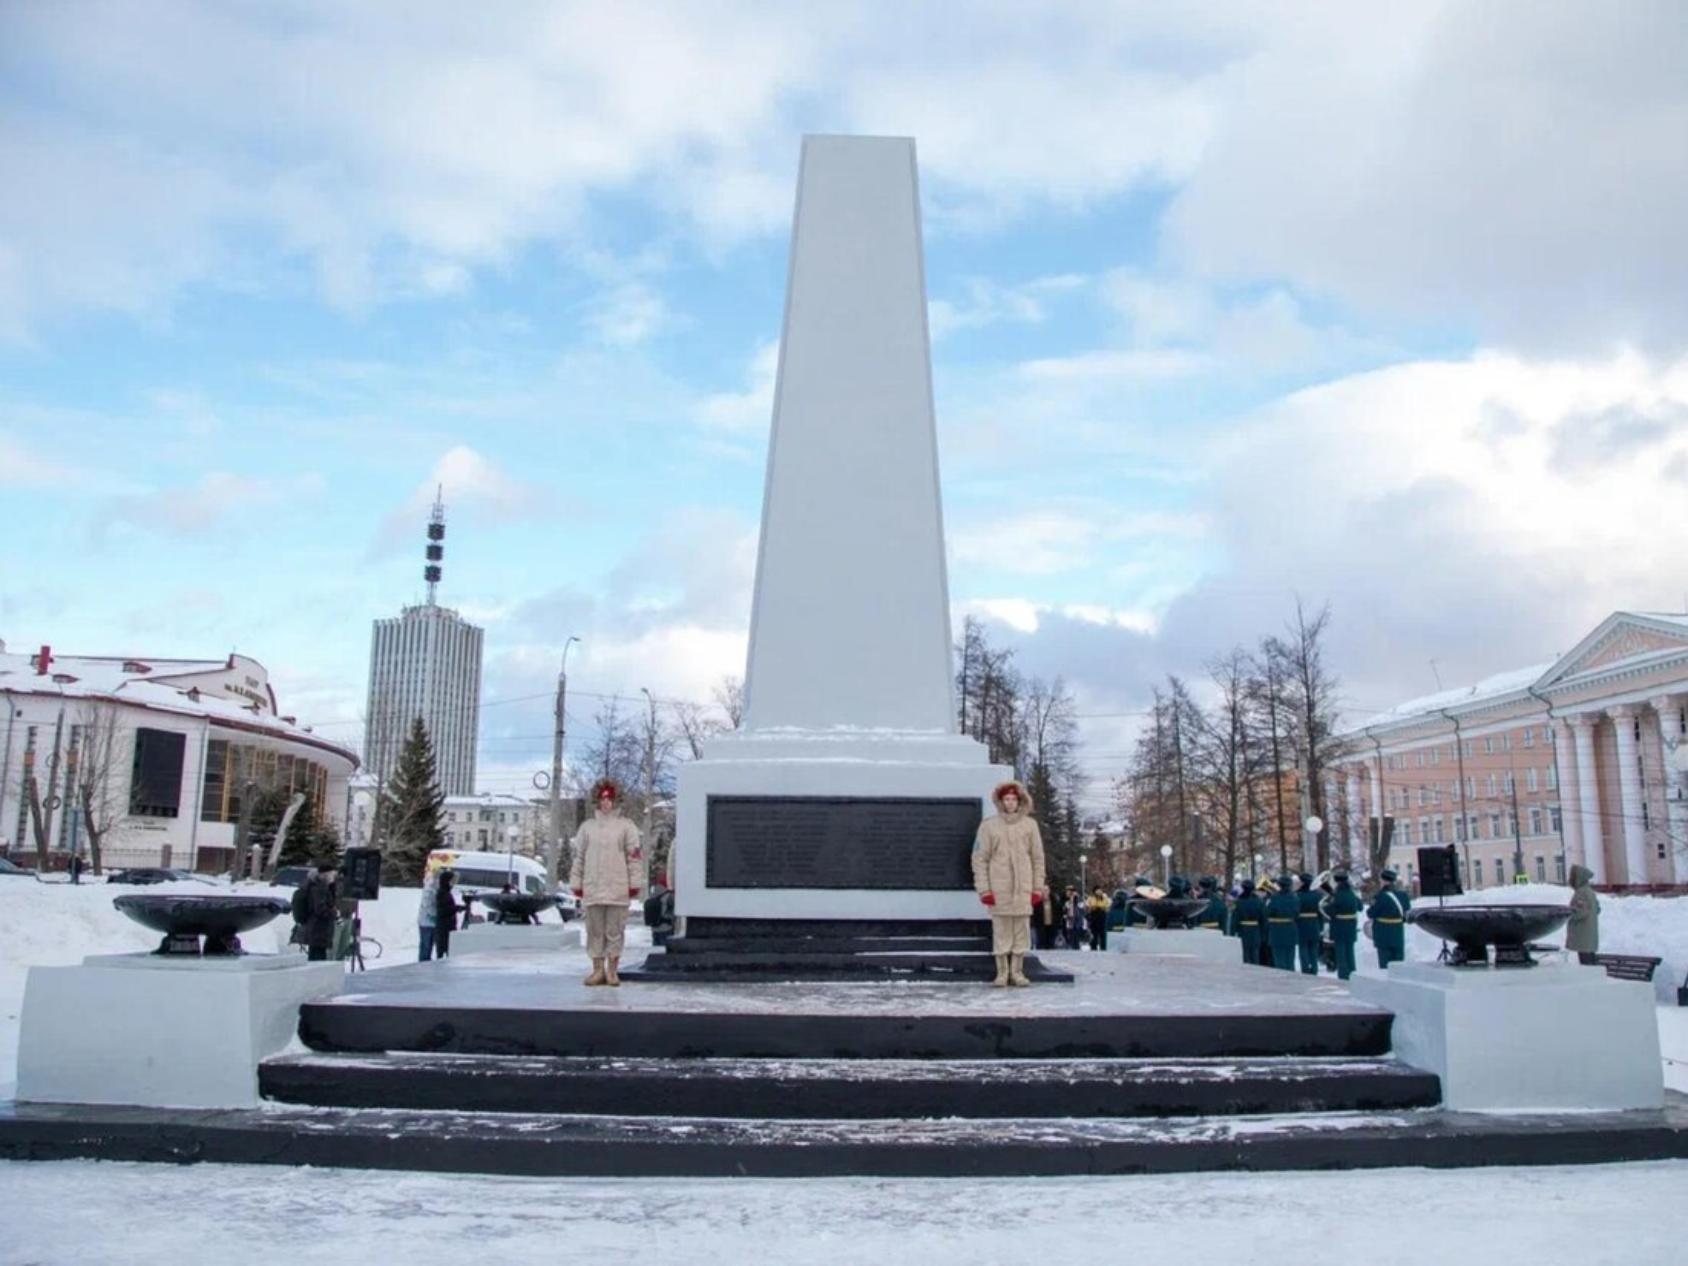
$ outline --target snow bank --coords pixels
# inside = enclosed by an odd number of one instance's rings
[[[1677,989],[1688,975],[1688,899],[1647,896],[1619,896],[1600,894],[1600,947],[1602,952],[1652,956],[1664,959],[1654,976],[1655,996],[1661,1004],[1675,1006]],[[1572,889],[1559,885],[1529,884],[1480,889],[1447,899],[1447,904],[1523,903],[1567,906]],[[1408,958],[1433,962],[1443,948],[1440,939],[1414,926],[1408,930]],[[1563,947],[1563,930],[1542,939],[1544,943]],[[1436,898],[1425,898],[1417,904],[1433,904]]]

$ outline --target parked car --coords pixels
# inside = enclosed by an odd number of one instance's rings
[[[302,886],[311,876],[314,872],[314,868],[309,866],[287,866],[277,869],[273,881],[274,885],[298,888]]]
[[[559,887],[556,891],[556,907],[562,920],[566,922],[576,919],[580,917],[580,902],[567,887]]]
[[[134,867],[108,873],[108,883],[143,885],[147,885],[198,878],[192,873],[182,869],[157,867]]]
[[[0,877],[8,876],[25,877],[37,877],[36,872],[32,869],[21,867],[4,858],[0,858]]]

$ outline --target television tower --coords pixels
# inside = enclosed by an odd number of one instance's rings
[[[436,605],[436,590],[442,574],[443,544],[445,533],[443,498],[443,485],[437,485],[436,494],[427,528],[426,563],[423,573],[427,584],[427,604],[430,608]]]

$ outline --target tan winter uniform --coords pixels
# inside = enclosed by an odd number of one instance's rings
[[[1042,894],[1045,884],[1045,863],[1039,828],[1030,815],[1032,804],[1023,785],[1014,783],[1020,806],[1011,814],[1004,811],[999,797],[992,797],[999,812],[981,824],[972,852],[972,868],[976,892],[993,895],[992,916],[993,951],[998,963],[997,984],[1025,984],[1021,963],[1029,948],[1033,892]]]
[[[643,890],[643,863],[639,834],[634,825],[617,811],[597,812],[593,818],[583,823],[572,840],[573,859],[569,882],[570,888],[580,890],[588,953],[594,962],[594,972],[587,983],[619,983],[615,966],[622,955],[629,902]],[[608,959],[607,981],[600,965]]]

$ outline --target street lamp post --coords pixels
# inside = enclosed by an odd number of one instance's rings
[[[1163,844],[1159,851],[1163,861],[1163,888],[1170,886],[1170,867],[1173,850],[1171,844]]]
[[[1315,858],[1317,857],[1317,841],[1326,824],[1317,814],[1311,814],[1305,820],[1304,825],[1311,838],[1314,850]],[[1307,867],[1307,850],[1304,845],[1302,862],[1304,869],[1310,870],[1315,869]]]
[[[570,636],[565,643],[561,659],[555,702],[553,759],[550,780],[550,838],[546,861],[547,893],[556,892],[560,864],[562,827],[560,798],[565,731],[566,664],[569,648],[581,640],[575,636]]]
[[[1259,870],[1263,862],[1263,854],[1256,852],[1252,857],[1250,879],[1257,881]]]
[[[645,799],[643,833],[646,848],[654,850],[651,833],[652,821],[652,807],[654,799],[654,750],[656,731],[656,702],[649,689],[641,686],[641,691],[645,696],[649,705],[649,719],[645,767]]]
[[[1080,852],[1079,857],[1081,868],[1081,881],[1080,890],[1081,896],[1088,891],[1087,874],[1086,870],[1087,858],[1087,854]]]

